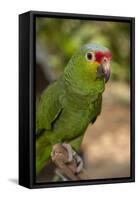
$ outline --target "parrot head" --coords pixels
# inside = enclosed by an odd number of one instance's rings
[[[83,46],[73,55],[65,69],[65,74],[67,79],[75,85],[79,87],[81,89],[87,90],[98,89],[104,90],[104,86],[110,78],[110,68],[111,52],[107,48],[102,46],[98,44],[88,44]]]

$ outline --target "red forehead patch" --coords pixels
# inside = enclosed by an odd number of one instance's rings
[[[95,53],[96,61],[100,62],[103,57],[105,57],[109,59],[111,59],[112,56],[110,52],[109,51],[105,52],[98,51]]]

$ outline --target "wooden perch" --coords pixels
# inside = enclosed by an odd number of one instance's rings
[[[83,167],[82,170],[78,173],[76,173],[77,167],[77,163],[75,158],[73,157],[72,161],[68,162],[68,153],[66,149],[66,148],[62,147],[64,146],[60,144],[57,144],[53,146],[53,150],[51,156],[52,160],[56,166],[58,170],[62,175],[66,177],[70,180],[85,180],[89,179],[89,178],[85,169]]]

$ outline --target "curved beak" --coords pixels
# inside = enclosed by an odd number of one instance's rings
[[[110,61],[108,60],[109,61],[104,62],[106,61],[102,61],[100,65],[98,67],[97,72],[97,76],[98,78],[103,77],[105,78],[105,83],[109,80],[110,76]]]

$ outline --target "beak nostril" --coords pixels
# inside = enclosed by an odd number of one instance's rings
[[[104,64],[105,63],[107,62],[107,58],[104,57],[103,60]]]

